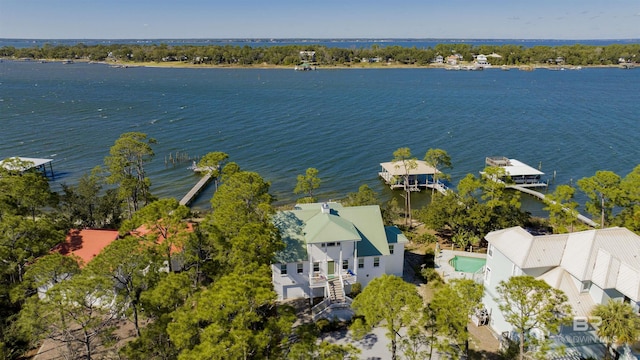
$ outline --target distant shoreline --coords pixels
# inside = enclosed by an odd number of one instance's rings
[[[104,65],[116,68],[133,68],[137,67],[158,68],[170,68],[174,69],[178,68],[191,69],[266,69],[283,69],[294,70],[295,66],[289,65],[276,65],[266,64],[244,65],[235,65],[225,64],[221,65],[205,64],[196,64],[185,62],[174,61],[160,62],[131,62],[91,61],[84,59],[73,59],[71,63],[86,63]],[[362,63],[351,65],[336,65],[332,66],[324,65],[316,65],[312,71],[325,70],[366,69],[435,69],[454,70],[454,66],[443,64],[418,65],[414,64],[384,63]],[[523,64],[519,65],[497,65],[486,68],[485,70],[501,70],[505,69],[514,70],[533,70],[537,69],[556,70],[561,69],[570,70],[592,68],[621,68],[620,64],[604,65],[587,65],[581,66],[567,65],[563,66],[555,65],[544,65]],[[71,60],[51,59],[19,59],[0,57],[4,61],[29,62],[56,63],[63,63],[68,62]],[[458,65],[460,67],[473,66],[473,63],[464,62]]]

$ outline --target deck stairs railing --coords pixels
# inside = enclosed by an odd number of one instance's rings
[[[336,279],[333,279],[328,282],[329,292],[329,298],[330,298],[332,302],[344,302],[345,295],[344,292],[344,286],[343,288],[342,283],[339,278]]]
[[[345,295],[344,284],[341,276],[338,277],[327,281],[327,292],[328,296],[318,304],[312,308],[312,313],[314,320],[321,318],[325,315],[329,314],[332,309],[349,309],[353,300]]]

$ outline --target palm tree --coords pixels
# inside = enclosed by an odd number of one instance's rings
[[[441,149],[429,149],[425,155],[424,160],[429,166],[433,167],[435,171],[433,177],[434,186],[432,189],[432,196],[431,201],[433,202],[436,187],[438,186],[438,168],[440,167],[451,168],[452,166],[450,157],[446,151]],[[449,176],[441,172],[441,177],[448,180]]]
[[[613,343],[628,345],[640,339],[640,317],[634,311],[631,305],[618,301],[610,300],[606,305],[602,304],[596,306],[592,312],[592,316],[601,317],[601,323],[597,329],[598,336],[605,340],[607,345],[607,349],[610,349]],[[607,351],[606,357],[610,359],[609,351]]]
[[[405,224],[410,228],[412,224],[411,211],[411,196],[410,177],[411,171],[417,168],[418,166],[416,158],[412,157],[410,149],[407,147],[396,149],[393,154],[394,158],[392,160],[395,164],[395,168],[403,170],[404,174],[402,175],[403,181],[405,204]]]

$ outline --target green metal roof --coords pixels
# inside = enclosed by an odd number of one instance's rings
[[[385,228],[383,223],[379,205],[351,207],[344,207],[338,203],[328,203],[331,212],[322,212],[322,204],[318,203],[300,204],[293,210],[279,212],[274,218],[274,222],[281,232],[286,248],[276,255],[276,261],[283,263],[299,262],[307,260],[306,244],[313,244],[342,241],[356,241],[358,256],[380,256],[389,255],[389,243],[404,242],[408,240],[396,227]]]
[[[297,217],[297,214],[292,211],[283,211],[276,214],[273,220],[275,225],[280,231],[282,239],[285,244],[285,248],[283,250],[276,254],[275,261],[281,263],[290,263],[306,261],[308,260],[305,240],[303,235],[304,221]]]
[[[395,226],[386,226],[385,229],[386,234],[387,238],[389,244],[398,243],[405,243],[409,242],[409,241],[399,228]]]
[[[360,241],[361,238],[353,223],[339,216],[329,213],[319,213],[307,221],[304,231],[306,243],[309,244],[343,241]]]

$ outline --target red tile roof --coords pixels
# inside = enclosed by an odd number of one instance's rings
[[[65,242],[55,247],[53,250],[63,255],[68,255],[72,254],[82,259],[84,266],[88,263],[106,247],[118,238],[118,231],[114,230],[72,229],[67,236]]]

